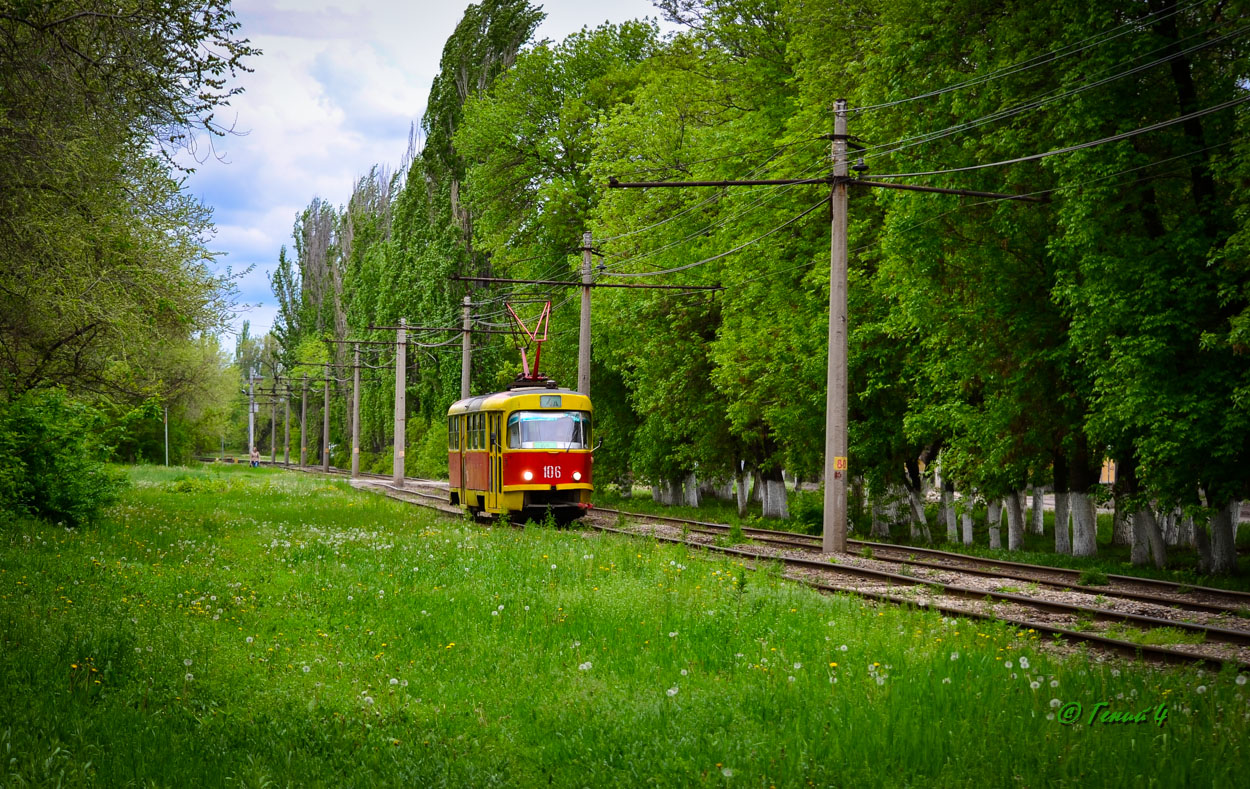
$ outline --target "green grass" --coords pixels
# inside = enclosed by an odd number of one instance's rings
[[[73,531],[31,522],[10,522],[0,530],[0,744],[4,784],[230,786],[771,786],[1237,785],[1250,745],[1250,685],[1237,685],[1233,671],[1160,670],[1050,655],[1030,632],[813,593],[783,580],[775,563],[751,574],[734,563],[663,544],[577,530],[478,526],[352,490],[344,482],[274,470],[227,466],[201,469],[133,468],[134,487],[98,528]],[[1167,705],[1166,726],[1063,725],[1049,717],[1069,701],[1126,712]]]

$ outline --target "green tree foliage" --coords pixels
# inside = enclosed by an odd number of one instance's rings
[[[24,514],[75,527],[92,522],[104,507],[112,503],[124,485],[124,475],[103,463],[112,450],[104,442],[109,438],[108,421],[102,412],[68,396],[61,390],[31,390],[0,406],[0,509],[5,515]],[[128,421],[155,416],[155,404],[149,402],[139,413],[131,414]]]
[[[956,0],[665,0],[656,6],[682,29],[662,39],[649,23],[607,26],[525,46],[541,13],[520,1],[472,5],[446,46],[423,123],[425,146],[414,140],[395,181],[377,171],[358,185],[337,226],[347,324],[353,334],[406,317],[433,326],[457,325],[462,294],[453,274],[568,280],[580,273],[580,235],[593,230],[598,281],[721,285],[716,295],[646,290],[595,290],[593,382],[598,432],[608,443],[597,457],[599,480],[725,478],[745,467],[779,479],[781,469],[811,479],[823,468],[829,245],[826,184],[615,191],[608,180],[731,180],[827,176],[834,98],[848,98],[857,172],[899,183],[1044,196],[1046,204],[851,187],[851,468],[876,496],[899,484],[919,492],[919,462],[942,454],[944,471],[965,493],[995,499],[1043,479],[1088,494],[1107,455],[1132,468],[1132,506],[1183,507],[1205,519],[1247,493],[1250,318],[1247,104],[1250,68],[1243,29],[1244,3],[1106,0],[1027,3]],[[575,292],[482,286],[471,291],[478,325],[503,324],[502,300],[552,295],[556,306],[544,364],[562,380],[574,375]],[[420,335],[410,363],[409,398],[429,425],[457,394],[458,346],[439,347],[447,335]],[[475,339],[474,391],[496,388],[517,364],[501,342]],[[274,283],[286,316],[306,315],[308,290],[284,256]],[[362,419],[377,447],[388,434],[393,385],[382,378]],[[1208,566],[1227,570],[1228,530],[1209,527]],[[1223,105],[1221,109],[1107,143],[1085,144]]]

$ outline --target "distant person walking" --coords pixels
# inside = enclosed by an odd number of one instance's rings
[[[251,450],[250,463],[251,467],[255,468],[259,467],[260,457],[259,452],[257,448],[253,446]]]

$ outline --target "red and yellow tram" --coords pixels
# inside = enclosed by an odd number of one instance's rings
[[[591,505],[592,486],[591,401],[579,392],[537,384],[469,398],[454,403],[448,410],[449,444],[450,504],[466,507],[475,514],[514,514],[541,519],[550,510],[559,521],[567,522],[581,516]]]

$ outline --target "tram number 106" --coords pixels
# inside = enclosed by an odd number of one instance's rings
[[[561,466],[548,466],[543,466],[542,472],[544,479],[559,479],[561,475]]]

